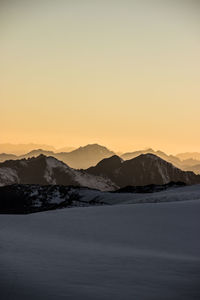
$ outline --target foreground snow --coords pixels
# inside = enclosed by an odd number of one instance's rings
[[[191,185],[193,186],[174,187],[167,189],[163,191],[150,193],[113,193],[97,191],[93,190],[82,189],[78,190],[82,200],[88,202],[95,199],[96,201],[111,205],[120,204],[127,204],[146,203],[169,202],[179,201],[200,200],[200,185]]]
[[[174,299],[186,300],[200,299],[200,241],[199,237],[200,219],[200,200],[179,202],[108,206],[66,209],[21,216],[13,215],[0,215],[0,282],[1,300],[28,300],[37,299],[58,300],[62,299],[73,300],[85,299],[90,300],[119,300]]]

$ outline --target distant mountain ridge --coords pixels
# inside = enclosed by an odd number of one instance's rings
[[[151,148],[148,149],[135,151],[133,152],[128,152],[121,155],[122,158],[126,160],[128,160],[136,157],[142,154],[153,154],[160,157],[165,160],[172,163],[173,164],[179,167],[181,164],[181,160],[175,156],[173,155],[168,155],[162,151],[158,150],[159,151],[156,151]]]
[[[200,164],[196,164],[198,165],[189,166],[191,167],[186,166],[185,169],[186,170],[190,169],[190,170],[196,174],[200,174]]]
[[[11,154],[18,156],[22,155],[25,153],[32,151],[32,150],[41,148],[48,151],[54,151],[56,150],[53,146],[44,144],[32,143],[22,144],[18,143],[20,144],[5,143],[1,143],[0,146],[0,153],[4,153]]]
[[[179,153],[175,156],[177,157],[181,160],[184,161],[182,160],[186,160],[191,159],[200,161],[200,152],[186,152],[184,153]]]
[[[68,152],[61,152],[50,150],[46,150],[41,148],[33,150],[29,152],[22,155],[18,155],[4,153],[0,153],[0,162],[12,159],[21,159],[25,158],[36,157],[42,154],[46,156],[51,156],[56,158],[62,161],[71,167],[77,169],[86,169],[92,166],[94,166],[103,159],[110,157],[116,154],[116,153],[103,146],[96,144],[91,144],[84,146]],[[148,149],[135,151],[121,154],[120,157],[125,160],[129,160],[134,158],[142,154],[146,154],[150,153],[155,155],[171,163],[178,168],[187,171],[193,171],[197,174],[200,174],[200,160],[197,159],[200,158],[200,153],[186,153],[178,154],[177,156],[173,155],[168,155],[161,150],[156,151],[151,148]],[[63,149],[69,149],[67,146],[66,148]]]
[[[34,157],[38,156],[42,154],[46,156],[52,156],[62,161],[68,165],[73,168],[80,169],[84,169],[97,164],[99,161],[103,159],[111,156],[114,155],[114,152],[110,150],[103,146],[96,144],[90,144],[83,147],[80,147],[70,152],[59,152],[59,153],[51,151],[40,149],[33,150],[25,154],[18,156],[10,155],[9,153],[6,157],[6,154],[0,154],[0,163],[2,160],[2,162],[8,159],[20,159]]]

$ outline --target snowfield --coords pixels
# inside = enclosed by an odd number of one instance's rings
[[[200,240],[199,236],[200,222],[200,200],[158,203],[148,203],[129,205],[119,205],[64,209],[26,215],[0,215],[0,300],[80,300],[177,300],[200,300]]]
[[[200,185],[191,185],[193,186],[174,187],[167,189],[163,191],[150,193],[115,193],[103,192],[95,190],[80,189],[79,194],[81,197],[82,201],[88,202],[95,199],[97,201],[102,202],[109,205],[124,204],[150,203],[166,202],[183,201],[196,200],[200,200]]]

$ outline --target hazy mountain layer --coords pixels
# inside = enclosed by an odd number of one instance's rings
[[[114,152],[113,152],[109,150],[105,147],[97,144],[92,144],[82,147],[81,147],[70,152],[59,152],[49,151],[42,149],[38,149],[34,150],[22,155],[18,156],[7,154],[4,153],[0,154],[0,161],[4,161],[10,159],[21,159],[26,158],[35,157],[42,154],[48,156],[52,156],[62,161],[68,165],[73,168],[80,169],[84,169],[95,165],[100,161],[105,158],[110,157],[114,155]]]
[[[18,156],[23,155],[23,154],[31,151],[35,149],[43,149],[49,151],[55,151],[55,149],[53,146],[44,144],[29,143],[27,144],[15,144],[7,143],[4,143],[0,144],[0,153],[2,153],[13,154]]]
[[[192,159],[200,161],[200,152],[187,152],[183,153],[180,153],[175,156],[177,157],[181,160],[185,160]]]
[[[64,147],[62,152],[60,151],[54,151],[50,149],[36,149],[22,155],[16,155],[12,154],[0,153],[0,162],[2,162],[11,159],[19,159],[39,156],[41,154],[48,156],[52,156],[62,161],[68,165],[73,168],[80,169],[86,169],[92,166],[94,166],[103,159],[113,156],[115,153],[111,151],[105,147],[97,144],[91,144],[74,150],[66,153],[66,150],[71,148]],[[119,155],[125,160],[129,160],[138,156],[142,154],[146,154],[150,153],[155,155],[171,163],[175,166],[185,171],[193,171],[197,174],[200,173],[200,167],[199,169],[200,161],[200,153],[185,153],[176,155],[168,155],[161,151],[155,151],[151,149],[142,150],[126,153]]]
[[[132,152],[125,153],[120,156],[125,160],[129,160],[138,156],[142,154],[146,154],[150,153],[160,157],[165,160],[172,163],[176,166],[180,166],[181,164],[181,163],[180,159],[175,156],[171,155],[167,155],[167,154],[161,151],[160,150],[156,151],[150,148],[149,149],[136,151]]]

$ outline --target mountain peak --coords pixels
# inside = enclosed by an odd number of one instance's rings
[[[120,166],[122,164],[123,160],[122,158],[116,155],[113,155],[113,156],[106,158],[105,158],[98,163],[97,164],[96,166],[98,167],[102,167],[104,166],[109,167],[113,167]]]
[[[80,150],[89,151],[87,150],[92,151],[96,151],[94,150],[98,151],[102,150],[102,151],[114,153],[115,152],[110,151],[107,147],[100,145],[96,143],[92,144],[88,144],[84,146],[78,147],[80,148],[73,150],[76,151]]]
[[[138,158],[144,158],[157,160],[164,161],[163,159],[155,154],[151,153],[145,153],[140,155],[139,154]]]
[[[100,162],[94,167],[89,168],[87,171],[88,172],[95,175],[100,175],[110,179],[117,185],[121,187],[124,187],[128,185],[133,186],[139,186],[151,184],[166,184],[171,181],[178,182],[183,182],[187,184],[191,184],[200,183],[200,177],[191,172],[186,172],[174,167],[174,165],[170,163],[158,156],[154,154],[150,153],[145,153],[138,156],[129,160],[121,161],[119,157],[115,155],[109,158],[105,159]]]
[[[42,153],[36,156],[28,157],[27,160],[30,161],[32,160],[33,161],[43,160],[47,158],[47,156]]]
[[[147,163],[151,163],[155,164],[157,163],[167,166],[172,166],[174,168],[176,167],[171,163],[165,160],[159,156],[155,154],[151,153],[143,153],[145,154],[140,154],[140,155],[132,159],[131,159],[127,161],[135,162],[137,161],[143,163],[141,164]]]
[[[114,190],[117,186],[109,180],[98,176],[94,176],[87,173],[82,170],[76,170],[71,168],[61,161],[51,156],[46,156],[43,154],[39,155],[39,156],[26,159],[12,160],[0,163],[0,186],[12,184],[16,183],[27,184],[34,184],[45,185],[50,184],[81,186],[97,189],[104,190]]]

